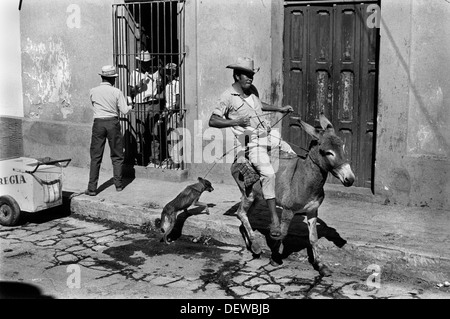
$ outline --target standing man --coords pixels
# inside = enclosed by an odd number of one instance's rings
[[[118,88],[114,87],[117,75],[115,66],[107,65],[102,68],[100,75],[102,79],[102,83],[98,86],[90,90],[90,98],[94,113],[90,151],[90,171],[88,188],[85,193],[91,196],[95,196],[98,182],[101,164],[106,140],[108,140],[113,168],[114,185],[117,191],[122,191],[122,167],[124,159],[122,134],[119,119],[119,112],[126,114],[130,111],[132,107],[128,105],[123,94]]]
[[[271,134],[270,124],[265,118],[263,111],[281,112],[284,113],[293,111],[292,107],[288,105],[280,108],[261,102],[256,87],[252,84],[255,73],[259,70],[254,70],[254,63],[252,59],[244,57],[240,57],[235,64],[228,65],[227,68],[233,69],[233,75],[234,83],[220,96],[219,103],[210,118],[209,125],[218,128],[225,128],[230,127],[241,146],[244,150],[248,159],[259,173],[262,187],[262,192],[272,216],[272,222],[270,228],[270,235],[275,238],[281,236],[281,231],[278,217],[276,211],[275,184],[275,171],[270,161],[270,156],[267,149],[279,147],[281,151],[296,154],[288,144],[275,135]]]

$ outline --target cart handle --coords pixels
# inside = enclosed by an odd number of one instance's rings
[[[48,165],[59,164],[59,166],[63,168],[67,167],[69,164],[71,160],[72,159],[64,159],[62,160],[56,160],[50,161],[38,162],[35,168],[31,171],[26,170],[23,172],[27,173],[32,174],[36,172],[38,168],[42,165]],[[66,162],[66,163],[67,164],[63,165],[59,163]],[[20,171],[21,170],[13,169],[16,171]]]

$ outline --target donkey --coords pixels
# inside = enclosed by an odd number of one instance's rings
[[[271,214],[271,228],[277,228],[281,230],[280,236],[275,238],[278,248],[282,250],[282,241],[287,235],[290,223],[295,214],[305,214],[304,222],[308,225],[309,241],[311,246],[312,254],[310,261],[314,268],[319,271],[321,276],[331,276],[331,271],[321,260],[317,250],[318,235],[317,228],[318,209],[324,199],[324,186],[329,172],[338,179],[346,188],[353,184],[355,177],[349,164],[344,158],[344,143],[335,133],[333,126],[322,113],[319,119],[323,130],[319,130],[297,118],[301,127],[313,138],[306,158],[283,154],[273,160],[278,161],[278,170],[276,170],[276,205],[282,207],[281,224],[277,214]],[[245,187],[241,173],[235,168],[236,163],[231,166],[232,175],[239,187],[242,194],[240,206],[237,211],[237,215],[243,225],[243,237],[250,250],[258,256],[261,252],[261,248],[255,239],[255,235],[248,219],[247,213],[259,192],[256,187],[249,186]]]

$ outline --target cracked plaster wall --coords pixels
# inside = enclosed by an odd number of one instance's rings
[[[23,104],[24,116],[23,124],[24,148],[25,156],[35,157],[72,158],[71,165],[85,167],[89,166],[89,156],[90,136],[93,117],[88,90],[102,82],[98,74],[102,66],[113,62],[112,11],[112,1],[76,0],[41,0],[37,1],[24,1],[20,14]],[[103,169],[110,169],[109,150],[108,145],[105,149]]]
[[[381,29],[379,94],[375,181],[375,192],[384,195],[392,202],[408,205],[450,209],[450,160],[450,132],[448,128],[450,121],[450,85],[448,57],[450,46],[450,21],[447,17],[450,13],[450,3],[443,0],[435,1],[413,0],[381,0],[382,15]]]
[[[38,119],[42,117],[45,118],[62,116],[62,119],[67,119],[69,114],[73,114],[74,107],[71,103],[71,88],[72,82],[69,55],[61,38],[57,37],[50,37],[44,42],[35,42],[29,38],[26,39],[26,43],[22,50],[25,67],[23,73],[24,93],[26,113],[27,117]]]

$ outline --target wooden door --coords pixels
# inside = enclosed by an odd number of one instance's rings
[[[373,156],[374,138],[374,121],[376,112],[378,29],[368,27],[366,22],[369,15],[367,8],[368,4],[343,4],[327,5],[287,5],[285,8],[283,105],[289,104],[294,107],[294,113],[283,121],[283,137],[301,154],[309,147],[310,139],[300,128],[297,121],[291,118],[299,116],[305,121],[319,128],[319,115],[322,111],[333,124],[337,133],[344,140],[346,152],[356,176],[355,186],[371,188],[374,162]],[[328,182],[339,183],[334,177],[330,177]]]

